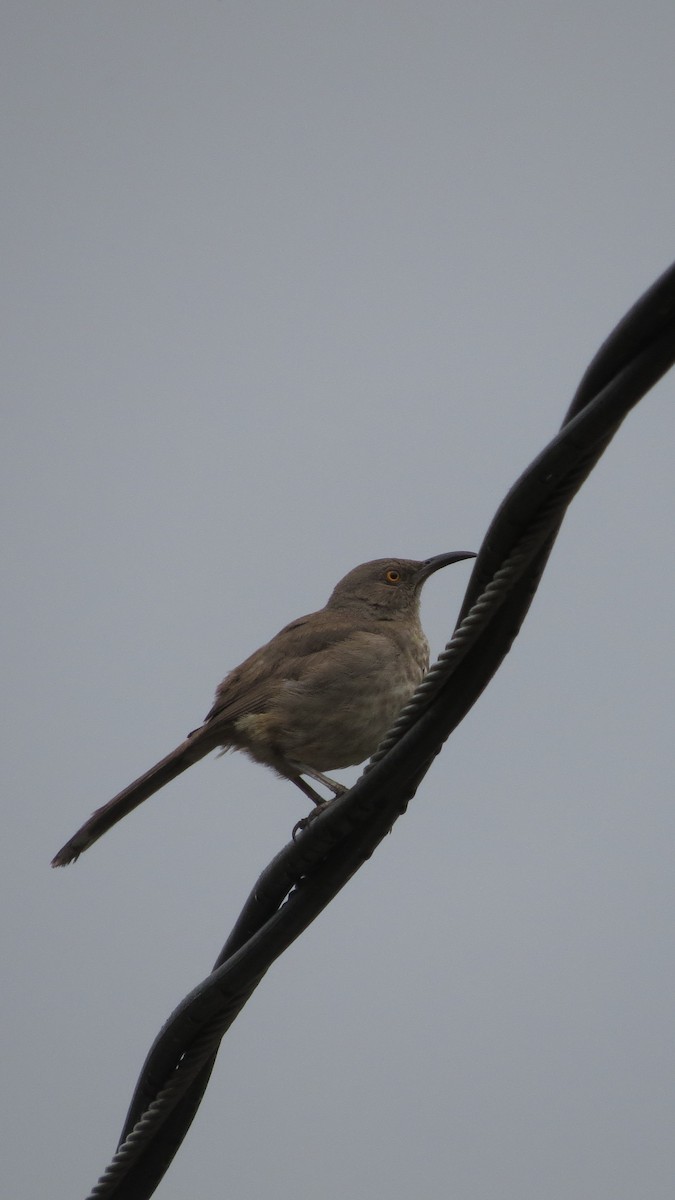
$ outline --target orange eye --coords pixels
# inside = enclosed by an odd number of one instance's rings
[[[393,569],[389,569],[386,573],[385,578],[387,583],[392,584],[396,584],[400,582],[401,576],[397,570]]]

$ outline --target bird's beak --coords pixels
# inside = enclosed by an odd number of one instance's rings
[[[477,557],[474,552],[459,551],[441,554],[431,557],[423,562],[416,574],[416,583],[421,584],[439,569],[459,561]]]

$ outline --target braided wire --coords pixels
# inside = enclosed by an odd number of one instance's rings
[[[576,413],[584,418],[557,457],[541,455],[523,493],[516,498],[514,487],[499,512],[503,523],[486,537],[485,575],[500,551],[504,557],[457,626],[454,633],[366,766],[364,775],[371,771],[415,724],[413,742],[430,718],[441,745],[450,728],[434,716],[432,701],[494,619],[499,645],[488,647],[490,676],[501,662],[530,602],[561,517],[580,483],[597,461],[627,412],[675,361],[675,268],[670,268],[642,297],[607,340],[585,374],[563,425],[576,424]],[[256,885],[215,967],[231,965],[238,949],[239,969],[226,981],[217,970],[182,1003],[161,1032],[142,1072],[127,1123],[129,1131],[87,1200],[132,1196],[137,1200],[150,1196],[176,1151],[201,1100],[200,1074],[214,1058],[221,1038],[270,965],[344,885],[391,827],[391,807],[377,805],[371,816],[371,828],[350,832],[336,852],[313,864],[322,869],[307,873],[308,853],[299,875],[294,875],[299,850],[294,842],[281,851]],[[359,784],[322,814],[306,837],[308,847],[346,804],[378,786],[375,778],[365,788]],[[523,577],[529,589],[516,599],[517,613],[502,638],[497,612],[511,597]],[[189,1091],[188,1103],[170,1119],[179,1121],[168,1139],[158,1130]],[[208,1015],[194,1000],[221,1004],[219,1012]],[[471,707],[476,693],[468,697],[458,720]],[[528,529],[508,550],[512,537],[524,526]],[[399,790],[408,794],[406,778],[401,780]],[[156,1091],[155,1080],[169,1080]],[[387,793],[397,792],[387,779]],[[387,804],[399,798],[388,795]],[[288,885],[297,889],[288,896]],[[194,1037],[195,1022],[201,1031]]]
[[[167,1116],[178,1103],[204,1066],[217,1049],[231,1020],[229,1012],[220,1015],[204,1028],[176,1065],[174,1072],[147,1107],[132,1129],[118,1147],[110,1162],[85,1200],[103,1200],[117,1187],[144,1150],[150,1137],[164,1122]]]

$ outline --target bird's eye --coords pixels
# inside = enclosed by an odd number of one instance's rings
[[[385,577],[387,583],[392,584],[396,584],[400,581],[401,577],[400,572],[392,568],[392,569],[387,570]]]

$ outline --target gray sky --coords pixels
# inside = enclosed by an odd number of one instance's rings
[[[237,755],[204,762],[136,811],[68,871],[50,872],[49,858],[92,810],[160,757],[201,720],[224,673],[292,617],[322,605],[339,576],[362,559],[478,547],[498,501],[558,425],[587,360],[624,311],[675,256],[675,8],[667,3],[502,3],[88,2],[6,2],[2,25],[3,222],[3,610],[5,717],[2,724],[3,1172],[6,1195],[67,1200],[87,1194],[112,1153],[137,1073],[157,1029],[185,992],[207,972],[252,883],[306,808],[297,791]],[[436,762],[413,806],[365,869],[270,973],[226,1039],[201,1112],[157,1197],[200,1197],[428,1200],[670,1200],[675,1172],[674,913],[673,447],[675,379],[671,374],[630,417],[570,511],[530,616],[504,668]],[[427,585],[424,622],[436,651],[449,635],[469,570],[460,564]]]

